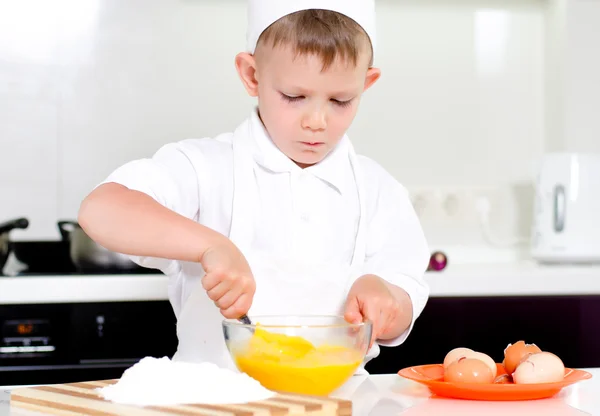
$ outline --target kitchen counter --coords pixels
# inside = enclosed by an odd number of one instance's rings
[[[395,415],[412,416],[426,415],[465,416],[473,415],[500,416],[538,415],[551,416],[558,415],[565,416],[600,415],[600,368],[585,369],[593,374],[592,379],[586,380],[566,388],[552,398],[532,401],[508,402],[493,402],[458,400],[432,397],[427,388],[415,382],[393,375],[356,376],[333,395],[337,397],[351,399],[353,403],[353,415],[362,416],[391,416]],[[32,416],[41,414],[17,409],[9,409],[9,401],[10,391],[0,387],[0,416],[10,415],[17,416]]]
[[[0,304],[68,303],[106,302],[117,301],[143,301],[168,300],[168,295],[167,289],[168,281],[167,277],[161,274],[142,274],[136,275],[130,274],[108,275],[96,274],[92,275],[47,275],[0,277]]]
[[[540,266],[534,263],[525,262],[519,263],[452,265],[442,272],[427,272],[426,279],[430,285],[432,297],[483,296],[521,296],[566,295],[600,295],[600,266]],[[159,274],[140,274],[138,275],[65,275],[0,277],[0,304],[52,303],[167,300],[167,276]]]
[[[600,368],[583,369],[593,374],[592,379],[583,381],[564,389],[554,397],[540,400],[507,402],[494,402],[461,400],[433,397],[427,387],[395,375],[374,375],[352,379],[335,394],[335,396],[353,399],[353,415],[368,416],[391,416],[395,415],[410,416],[429,416],[434,415],[455,416],[515,416],[526,415],[563,416],[600,415]]]
[[[431,297],[480,296],[541,296],[564,295],[600,295],[600,265],[581,266],[583,265],[539,265],[533,262],[516,263],[451,265],[441,272],[430,272],[425,275],[431,289]]]

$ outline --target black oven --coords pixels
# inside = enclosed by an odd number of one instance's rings
[[[138,301],[124,302],[0,305],[0,385],[45,384],[116,378],[120,377],[123,371],[145,356],[172,357],[177,347],[176,321],[170,302],[166,301]]]

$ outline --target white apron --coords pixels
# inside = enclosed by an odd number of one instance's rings
[[[260,207],[254,170],[257,165],[252,154],[254,135],[262,132],[253,132],[252,123],[248,120],[235,130],[233,139],[234,183],[232,221],[229,237],[245,256],[250,266],[256,282],[256,292],[248,316],[259,315],[342,315],[347,293],[354,280],[359,277],[364,263],[366,243],[365,192],[356,156],[350,143],[348,153],[358,189],[360,216],[351,265],[314,264],[311,259],[277,258],[271,253],[257,251],[253,246],[255,218]],[[200,282],[199,278],[183,306],[178,318],[177,329],[179,344],[174,360],[195,362],[210,361],[222,367],[236,369],[227,349],[221,325],[223,318],[219,310],[208,297]],[[379,353],[379,347],[375,344],[369,353],[366,361]],[[357,373],[365,373],[362,365]]]

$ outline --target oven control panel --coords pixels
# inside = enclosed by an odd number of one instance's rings
[[[57,348],[52,344],[51,333],[51,325],[49,320],[43,319],[9,319],[2,322],[0,345],[0,358],[31,357],[36,357],[49,356]]]

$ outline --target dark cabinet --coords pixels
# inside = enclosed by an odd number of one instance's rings
[[[553,352],[561,358],[567,367],[575,368],[588,367],[600,367],[600,296],[521,296],[517,297],[469,297],[431,298],[405,343],[397,347],[382,347],[380,356],[368,363],[366,369],[373,374],[394,373],[404,367],[442,362],[447,352],[456,347],[466,347],[489,354],[496,362],[502,362],[504,347],[519,340],[537,344],[542,350]]]
[[[124,370],[146,356],[160,357],[173,355],[177,348],[176,319],[169,301],[140,301],[136,302],[120,302],[22,305],[0,305],[0,385],[35,384],[51,384],[120,377]]]
[[[167,356],[171,357],[177,349],[176,326],[176,320],[170,303],[166,301],[156,301],[152,302],[126,302],[79,304],[73,306],[72,324],[76,331],[77,356],[81,362],[90,362],[117,359],[121,361],[128,360],[135,362],[146,356],[160,357]]]

